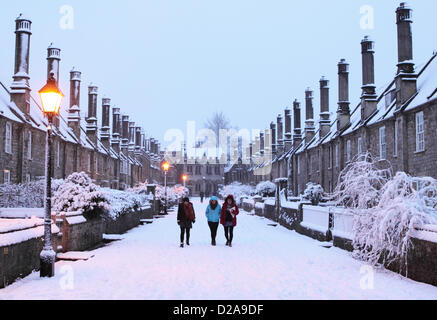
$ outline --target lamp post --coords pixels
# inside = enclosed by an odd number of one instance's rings
[[[167,173],[169,169],[170,166],[168,162],[164,162],[162,166],[163,170],[164,170],[165,178],[165,186],[164,184],[165,190],[165,201],[164,214],[167,215],[168,208],[167,191]]]
[[[186,182],[188,179],[188,177],[185,173],[182,177],[183,181],[183,183],[184,189],[186,186]]]
[[[51,73],[46,85],[39,91],[43,108],[43,114],[48,118],[46,141],[46,156],[45,177],[46,181],[45,192],[45,208],[44,231],[44,245],[40,255],[40,277],[53,277],[55,272],[54,270],[55,258],[56,254],[53,249],[51,239],[51,226],[52,222],[51,215],[51,171],[52,165],[51,161],[52,151],[52,125],[54,116],[58,115],[63,95],[58,87],[53,73]]]

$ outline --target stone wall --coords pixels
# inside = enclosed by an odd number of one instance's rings
[[[140,223],[141,213],[138,211],[134,211],[132,212],[124,213],[119,216],[114,220],[107,218],[104,219],[103,226],[103,230],[104,234],[122,234],[133,228],[137,227]]]
[[[0,289],[14,282],[16,279],[25,277],[35,270],[39,270],[40,266],[40,253],[43,247],[43,238],[44,226],[38,226],[32,228],[20,230],[0,235],[4,241],[7,237],[11,239],[28,239],[20,242],[10,241],[10,244],[0,243]],[[55,251],[57,246],[57,235],[59,231],[55,225],[52,229],[52,244]]]

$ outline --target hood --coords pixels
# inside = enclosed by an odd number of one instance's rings
[[[216,196],[212,196],[210,199],[210,201],[217,201],[218,203],[218,198]]]
[[[228,195],[225,200],[225,202],[226,204],[228,199],[232,199],[232,203],[235,204],[235,200],[233,196],[234,195]]]

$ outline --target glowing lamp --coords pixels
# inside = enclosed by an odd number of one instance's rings
[[[162,166],[162,167],[164,171],[168,171],[170,166],[167,162],[164,162]]]
[[[52,73],[50,77],[47,81],[47,84],[38,92],[40,95],[43,108],[43,112],[48,115],[58,115],[60,108],[62,99],[64,96],[57,86],[56,81]]]

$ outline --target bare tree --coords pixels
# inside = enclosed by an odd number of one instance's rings
[[[217,147],[219,143],[219,141],[218,137],[219,137],[220,130],[225,129],[227,130],[231,128],[231,123],[229,119],[224,113],[220,111],[221,112],[215,112],[204,124],[205,128],[212,130],[215,134],[217,138]]]

